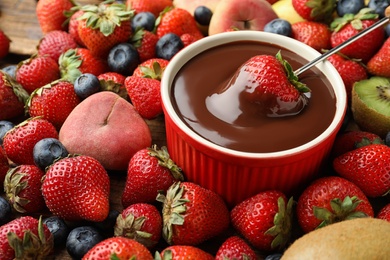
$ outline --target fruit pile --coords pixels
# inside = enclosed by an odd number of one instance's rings
[[[276,190],[264,191],[230,208],[215,192],[186,180],[185,174],[170,158],[166,147],[155,145],[152,130],[148,123],[163,117],[160,93],[160,82],[165,69],[172,57],[192,43],[210,35],[238,30],[262,30],[295,38],[321,52],[328,50],[384,17],[388,1],[330,0],[192,0],[146,0],[108,1],[81,5],[69,0],[39,0],[36,5],[36,14],[43,34],[35,54],[17,64],[6,66],[0,70],[0,186],[4,191],[0,197],[0,259],[45,259],[64,251],[74,259],[233,259],[279,259],[295,240],[319,229],[331,228],[335,222],[355,223],[350,219],[361,218],[380,219],[384,223],[390,222],[390,204],[387,197],[390,190],[390,115],[386,106],[390,85],[390,43],[388,26],[377,29],[329,58],[344,81],[350,105],[343,129],[337,136],[327,164],[318,179],[304,187],[299,194],[285,194]],[[112,207],[112,179],[123,176],[124,188],[120,193],[121,208]],[[0,59],[8,56],[11,40],[0,31]],[[368,260],[375,254],[387,253],[380,250],[368,250]]]

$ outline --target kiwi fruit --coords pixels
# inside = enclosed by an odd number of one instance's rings
[[[347,220],[332,224],[326,226],[315,230],[304,235],[293,242],[282,255],[281,260],[292,260],[296,259],[303,260],[307,260],[317,259],[315,260],[330,259],[355,260],[360,259],[389,259],[390,255],[390,222],[381,219],[366,217]]]
[[[359,126],[360,129],[366,131],[374,133],[384,138],[390,130],[390,78],[375,76],[368,79],[359,81],[353,85],[351,97],[351,109],[355,123]]]

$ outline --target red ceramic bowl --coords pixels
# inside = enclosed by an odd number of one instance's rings
[[[164,73],[161,87],[162,101],[165,117],[167,147],[172,159],[181,167],[187,180],[197,183],[220,194],[231,207],[247,198],[267,189],[278,189],[288,194],[292,193],[303,184],[314,178],[327,158],[333,144],[336,135],[341,126],[347,106],[345,88],[339,75],[333,66],[328,62],[322,62],[315,66],[327,77],[334,91],[336,107],[333,119],[327,128],[315,138],[308,142],[293,148],[281,151],[261,153],[237,151],[216,144],[207,140],[193,131],[180,117],[172,104],[172,90],[175,77],[179,70],[194,57],[208,49],[228,43],[240,41],[255,41],[259,43],[274,44],[291,50],[308,61],[320,56],[318,52],[304,44],[293,39],[275,34],[253,31],[240,31],[236,32],[228,32],[206,37],[190,45],[177,54],[170,62]]]

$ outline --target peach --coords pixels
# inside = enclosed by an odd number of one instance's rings
[[[231,30],[231,29],[235,28],[239,30],[253,30],[262,31],[267,23],[274,19],[278,18],[277,14],[274,11],[271,4],[265,0],[221,0],[215,10],[211,19],[208,33],[211,35]]]
[[[65,121],[59,132],[59,139],[70,153],[88,155],[98,160],[108,170],[126,170],[131,157],[139,150],[151,146],[151,133],[149,127],[130,103],[113,92],[107,91],[102,91],[88,97],[84,100],[73,110]]]

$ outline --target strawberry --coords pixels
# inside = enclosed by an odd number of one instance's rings
[[[81,102],[80,99],[75,92],[73,84],[67,81],[58,80],[60,81],[55,81],[42,87],[37,89],[31,93],[30,97],[27,102],[26,107],[31,117],[41,116],[43,118],[49,121],[59,130],[62,125],[68,116],[75,107]]]
[[[161,193],[157,196],[157,200],[163,203],[163,238],[168,244],[175,245],[196,245],[220,234],[228,228],[229,224],[229,212],[225,203],[219,195],[213,191],[202,187],[192,182],[175,182],[167,191],[165,194]]]
[[[196,40],[203,38],[203,36],[197,25],[197,24],[192,14],[187,11],[187,10],[179,8],[166,8],[160,15],[158,19],[156,31],[157,36],[160,38],[168,33],[173,33],[179,36],[179,37],[183,34],[187,33],[192,35]]]
[[[4,185],[4,189],[8,200],[13,207],[16,211],[22,213],[27,213],[38,212],[44,209],[45,205],[41,191],[41,180],[45,173],[35,165],[20,165],[13,168],[10,168],[5,178]]]
[[[213,260],[214,256],[207,252],[201,249],[194,246],[186,245],[172,245],[167,247],[159,254],[156,253],[155,258],[155,260],[172,259],[170,260],[188,259],[192,259]]]
[[[82,7],[83,13],[79,18],[78,31],[79,36],[84,45],[90,50],[93,55],[97,57],[106,58],[111,48],[120,43],[128,42],[132,33],[131,24],[131,18],[133,15],[133,11],[127,11],[125,4],[113,3],[109,3],[106,1],[96,5],[86,5]]]
[[[4,150],[2,146],[0,146],[0,189],[3,189],[3,183],[6,175],[9,169],[9,164],[8,159]]]
[[[180,38],[184,45],[184,47],[185,47],[198,40],[199,39],[195,36],[189,33],[185,33],[181,35]]]
[[[245,240],[240,237],[236,235],[233,235],[225,240],[222,244],[218,249],[215,259],[218,260],[233,259],[242,260],[246,259],[249,260],[253,260],[257,259],[257,256],[253,249],[249,246]]]
[[[310,21],[327,22],[331,19],[336,7],[336,0],[292,0],[292,5],[296,12],[304,19]]]
[[[146,12],[150,12],[155,15],[154,16],[158,17],[160,13],[161,12],[167,7],[172,7],[173,5],[173,1],[171,0],[161,0],[157,1],[153,0],[127,0],[126,2],[126,6],[131,9],[135,11],[135,13]]]
[[[332,149],[332,157],[334,158],[362,146],[372,143],[384,143],[380,136],[373,133],[359,130],[349,131],[340,134],[336,136]]]
[[[372,10],[368,8],[363,8],[357,15],[347,14],[342,17],[339,17],[334,20],[331,25],[332,32],[330,42],[331,40],[331,48],[335,47],[347,40],[361,31],[375,23],[378,19],[378,15],[372,12]],[[378,28],[340,50],[340,52],[350,58],[361,59],[365,63],[369,61],[373,55],[377,52],[384,42],[385,33],[383,28]]]
[[[385,220],[390,222],[390,203],[387,204],[380,209],[377,215],[377,218]]]
[[[128,96],[127,91],[124,84],[125,80],[125,76],[116,72],[106,72],[97,76],[100,82],[101,88],[101,90],[106,91],[111,91],[117,94],[123,98],[126,99]]]
[[[112,259],[121,260],[135,259],[150,260],[154,259],[150,251],[143,245],[135,240],[124,237],[110,237],[98,243],[94,246],[83,256],[82,260]]]
[[[79,20],[78,18],[83,15],[84,11],[79,9],[76,11],[71,13],[71,14],[69,18],[68,33],[72,36],[79,47],[85,47],[78,33],[78,28]]]
[[[115,236],[122,236],[130,238],[135,240],[146,246],[148,248],[153,248],[159,241],[161,237],[162,223],[162,219],[161,215],[159,211],[156,207],[151,204],[143,203],[135,203],[124,209],[121,214],[117,218],[116,223],[114,231]]]
[[[23,115],[24,111],[24,106],[29,96],[26,90],[9,75],[4,72],[0,71],[0,120],[5,120],[14,118]]]
[[[3,139],[3,147],[6,154],[9,159],[13,162],[17,164],[29,164],[34,165],[33,153],[33,149],[36,143],[40,140],[44,138],[58,138],[58,133],[56,129],[53,124],[46,120],[39,117],[32,117],[34,118],[29,118],[17,125],[6,133]]]
[[[46,259],[53,252],[53,237],[46,225],[43,225],[41,218],[39,220],[30,216],[23,216],[15,219],[0,227],[0,255],[2,260],[23,259]]]
[[[139,28],[133,35],[130,41],[136,49],[139,55],[140,61],[143,62],[156,56],[156,52],[155,49],[158,39],[157,35],[154,33],[146,30],[142,28]]]
[[[71,35],[65,31],[57,30],[53,30],[44,35],[39,42],[37,47],[39,56],[44,56],[46,55],[50,57],[54,60],[58,62],[60,55],[66,51],[77,47],[77,43]]]
[[[66,220],[73,221],[86,220],[98,222],[104,220],[109,215],[109,206],[110,180],[108,174],[102,165],[95,159],[89,156],[81,155],[75,155],[63,158],[55,162],[46,170],[46,174],[42,186],[42,193],[47,206],[51,213]]]
[[[286,196],[282,192],[274,190],[261,192],[249,198],[238,204],[232,209],[230,214],[233,227],[255,247],[259,249],[267,251],[284,249],[290,237],[291,233],[292,210],[293,200],[292,198],[287,202]]]
[[[336,69],[340,75],[342,79],[346,89],[348,101],[351,99],[351,94],[352,88],[354,83],[368,78],[368,75],[366,67],[359,60],[351,59],[339,53],[329,56],[328,59]]]
[[[293,38],[308,45],[318,51],[326,50],[330,48],[330,41],[331,31],[327,25],[319,22],[309,21],[299,21],[291,25],[292,31],[292,38]]]
[[[159,80],[150,78],[145,78],[134,76],[127,76],[125,82],[125,86],[130,99],[134,107],[143,118],[148,119],[152,119],[162,114],[163,113],[161,101],[161,95],[160,91],[161,83]]]
[[[390,38],[387,38],[384,43],[371,59],[367,62],[367,69],[370,74],[373,75],[377,76],[390,77],[390,70],[388,65],[390,61]]]
[[[122,194],[122,204],[125,208],[132,204],[141,202],[148,203],[154,203],[159,191],[167,191],[170,186],[177,180],[183,180],[183,176],[178,166],[171,160],[166,147],[162,147],[159,150],[155,144],[154,147],[142,149],[135,153],[130,160],[127,172],[127,176],[124,190]]]
[[[343,154],[333,160],[333,168],[339,175],[347,179],[357,185],[364,193],[367,197],[379,197],[388,194],[390,190],[390,170],[388,166],[390,159],[390,147],[383,144],[369,144]]]
[[[97,76],[108,71],[108,66],[105,60],[94,56],[89,49],[85,48],[78,48],[74,49],[70,49],[61,55],[59,59],[59,63],[61,78],[69,81],[74,82],[76,78],[85,73],[90,73]]]
[[[11,40],[9,38],[4,32],[5,31],[0,30],[0,59],[1,59],[7,56],[9,52]]]
[[[32,93],[34,90],[52,82],[60,78],[59,66],[57,62],[51,58],[47,56],[38,56],[34,55],[29,58],[19,63],[16,72],[16,79],[23,87],[28,93]]]
[[[53,30],[66,30],[67,27],[65,22],[67,18],[64,13],[68,11],[75,5],[72,0],[41,0],[37,2],[36,9],[36,13],[39,24],[43,34],[45,34]]]
[[[298,199],[296,211],[299,224],[303,231],[307,233],[315,229],[337,222],[360,217],[373,217],[373,209],[365,194],[353,183],[343,178],[335,176],[331,176],[327,177],[322,177],[314,181],[306,187]]]
[[[276,56],[268,55],[258,55],[254,56],[245,62],[237,71],[237,77],[244,77],[241,81],[237,80],[237,84],[230,87],[237,87],[241,89],[243,98],[255,105],[253,109],[257,109],[259,113],[272,117],[291,115],[298,113],[304,108],[307,103],[307,98],[302,93],[311,91],[305,84],[299,82],[290,65],[287,61],[283,59],[279,50]]]
[[[133,75],[133,76],[150,78],[155,79],[161,81],[162,76],[165,69],[169,62],[169,61],[164,59],[158,58],[153,58],[147,60],[143,62],[134,70]]]

